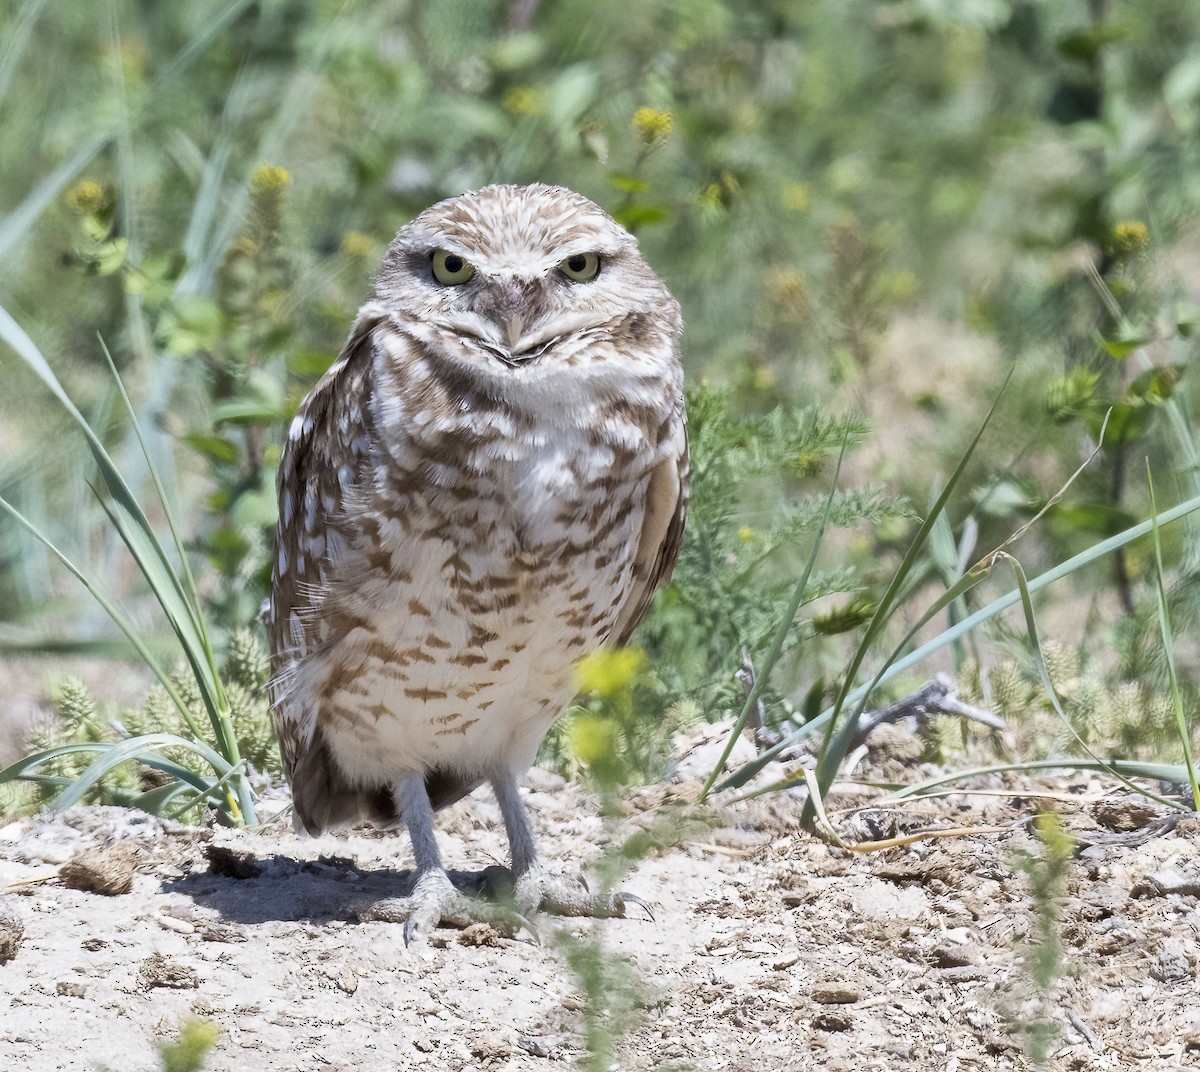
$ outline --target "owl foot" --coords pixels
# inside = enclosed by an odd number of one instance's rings
[[[522,916],[503,907],[464,895],[453,884],[444,869],[428,870],[420,875],[409,897],[383,899],[359,910],[357,914],[359,920],[402,923],[405,945],[410,945],[415,940],[425,938],[439,925],[463,928],[475,923],[486,923],[502,933],[511,936],[524,926],[532,932],[533,928]]]
[[[635,895],[622,891],[605,894],[593,894],[580,874],[556,875],[548,873],[539,865],[535,864],[516,879],[512,887],[512,898],[518,913],[527,918],[539,912],[564,916],[602,918],[626,918],[628,906],[638,906],[650,921],[655,921],[648,903]]]

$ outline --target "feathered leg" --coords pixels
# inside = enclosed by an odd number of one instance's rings
[[[564,916],[625,917],[627,905],[639,905],[653,920],[653,915],[646,903],[634,895],[618,891],[609,895],[591,893],[581,876],[559,876],[548,873],[538,860],[525,806],[520,797],[517,777],[510,771],[501,771],[490,780],[504,821],[510,847],[514,886],[513,893],[516,910],[523,915],[530,916],[540,910]]]

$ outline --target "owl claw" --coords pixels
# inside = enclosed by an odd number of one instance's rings
[[[622,891],[618,891],[612,895],[612,902],[621,906],[621,911],[612,913],[623,918],[627,915],[623,906],[629,904],[636,905],[646,912],[648,921],[652,923],[656,921],[652,910],[647,902],[634,894]]]
[[[626,918],[626,905],[637,905],[645,911],[650,921],[655,921],[648,903],[635,895],[621,891],[610,894],[592,894],[582,876],[576,874],[561,876],[547,874],[540,866],[536,865],[517,879],[513,891],[513,898],[519,911],[531,914],[538,911],[563,916],[603,918]]]
[[[428,871],[419,877],[411,895],[407,897],[385,899],[359,909],[357,915],[360,922],[377,921],[403,924],[402,935],[406,946],[425,938],[439,926],[465,928],[475,923],[485,923],[508,936],[514,935],[523,927],[536,935],[535,929],[524,916],[462,894],[452,883],[443,870]]]

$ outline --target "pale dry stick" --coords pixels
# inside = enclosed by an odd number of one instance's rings
[[[860,714],[848,751],[854,751],[863,745],[869,735],[881,725],[897,723],[907,718],[924,720],[939,714],[962,717],[978,722],[994,730],[1001,731],[1007,729],[1004,719],[987,710],[963,703],[957,698],[955,682],[947,675],[939,673],[911,694],[885,707]],[[743,669],[738,672],[739,681],[752,688],[755,678],[748,657],[744,657]],[[755,736],[756,744],[771,746],[776,742],[764,739],[770,731],[758,730]],[[781,760],[811,759],[810,753],[782,754]],[[845,763],[842,775],[851,770],[858,760],[853,758]]]
[[[1088,1043],[1093,1050],[1098,1051],[1105,1049],[1104,1044],[1075,1011],[1065,1007],[1065,1013],[1069,1021]]]
[[[1004,719],[986,710],[963,703],[957,699],[955,682],[947,675],[939,673],[910,695],[886,707],[859,716],[850,748],[855,748],[862,744],[870,733],[880,725],[895,723],[909,717],[924,719],[936,714],[943,714],[963,717],[980,723],[1000,732],[1007,728]]]
[[[981,834],[1011,833],[1015,827],[1010,825],[997,826],[937,828],[915,831],[910,833],[876,841],[851,843],[838,839],[838,847],[850,852],[869,853],[912,844],[929,839],[948,837],[971,837]]]

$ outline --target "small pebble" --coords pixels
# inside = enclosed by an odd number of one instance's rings
[[[61,883],[68,888],[109,896],[128,894],[131,890],[139,854],[138,846],[130,841],[121,841],[108,846],[84,848],[80,850],[61,868],[58,876]]]
[[[0,964],[6,963],[15,957],[24,937],[24,927],[20,916],[13,910],[0,903]]]
[[[811,995],[814,1001],[824,1005],[851,1004],[860,1000],[861,992],[858,988],[846,982],[840,981],[816,983],[812,988]]]

